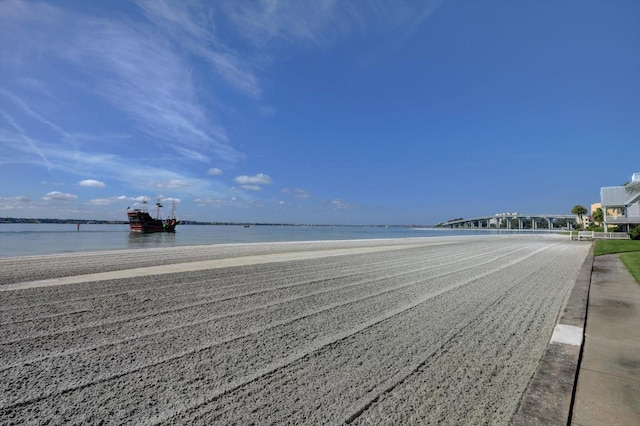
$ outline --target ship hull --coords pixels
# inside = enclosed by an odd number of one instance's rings
[[[170,219],[166,221],[152,218],[148,213],[139,211],[129,211],[128,214],[130,229],[133,232],[147,233],[164,232],[173,233],[178,222],[174,219]]]

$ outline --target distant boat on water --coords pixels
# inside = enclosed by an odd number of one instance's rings
[[[158,232],[166,232],[171,233],[175,232],[175,227],[180,222],[176,219],[175,212],[176,202],[172,199],[171,211],[170,215],[166,220],[162,220],[161,215],[161,209],[163,206],[158,198],[156,204],[156,218],[153,218],[148,211],[148,202],[145,198],[142,203],[142,209],[133,209],[127,208],[127,214],[129,221],[130,231],[135,232],[149,233]]]

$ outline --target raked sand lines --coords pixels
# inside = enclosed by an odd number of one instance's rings
[[[53,357],[85,350],[92,350],[102,346],[123,344],[128,340],[136,340],[167,332],[178,332],[183,328],[191,328],[191,333],[199,328],[212,329],[208,322],[216,322],[215,326],[225,328],[227,335],[238,324],[254,323],[263,324],[274,323],[278,318],[293,319],[310,315],[318,311],[318,306],[325,310],[357,302],[421,283],[426,279],[432,280],[432,287],[436,287],[436,280],[453,274],[471,269],[480,265],[469,265],[465,262],[457,262],[466,265],[440,274],[414,275],[434,268],[425,266],[413,271],[408,271],[403,268],[394,274],[386,274],[379,272],[380,276],[371,276],[371,271],[366,274],[364,279],[358,275],[355,283],[344,280],[339,288],[333,288],[324,283],[312,293],[294,296],[286,294],[257,301],[253,306],[249,303],[243,303],[240,308],[237,304],[226,310],[224,306],[212,306],[208,312],[198,309],[192,309],[197,306],[191,304],[189,308],[181,307],[171,312],[165,311],[145,316],[143,322],[141,317],[121,319],[117,321],[95,325],[83,323],[82,327],[64,331],[57,330],[54,334],[45,334],[28,337],[34,342],[26,342],[24,337],[14,341],[0,342],[5,352],[11,357],[21,357],[23,363],[30,363]],[[93,336],[106,336],[117,337],[124,333],[126,337],[116,340],[104,341],[91,345]],[[28,354],[10,353],[12,346],[19,348],[28,347]],[[104,329],[108,325],[114,326],[123,323],[127,325],[126,330],[116,328]],[[485,260],[483,264],[492,263],[504,258],[506,254],[501,254],[489,262]],[[17,329],[15,335],[23,336],[28,334],[28,330]],[[402,283],[389,288],[388,279]],[[398,279],[408,275],[413,275],[412,280],[404,281]],[[55,337],[56,348],[46,338]],[[180,324],[169,329],[162,326],[168,324]],[[216,300],[202,303],[212,305],[221,300]],[[45,343],[45,347],[37,347],[37,343]],[[16,364],[10,364],[0,369],[12,367]],[[452,280],[448,278],[443,282],[447,283]],[[146,345],[143,340],[139,343]]]
[[[420,240],[323,243],[320,251],[309,245],[274,244],[274,258],[264,246],[258,249],[266,261],[226,267],[137,276],[6,291],[0,293],[2,315],[0,339],[0,419],[4,422],[96,422],[141,424],[162,422],[197,423],[295,422],[339,424],[346,421],[437,421],[444,413],[451,419],[508,423],[555,325],[555,320],[588,250],[561,238],[524,236]],[[252,257],[257,249],[231,247],[228,256]],[[304,257],[281,258],[295,247],[305,247]],[[410,399],[413,389],[429,398]],[[43,276],[44,272],[34,271],[21,276]],[[108,272],[114,261],[108,257],[105,267]],[[470,377],[460,384],[461,370]],[[405,405],[392,398],[402,394]],[[499,387],[491,380],[500,377]]]

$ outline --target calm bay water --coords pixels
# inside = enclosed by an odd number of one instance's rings
[[[113,225],[83,224],[78,231],[75,224],[0,224],[0,257],[50,254],[125,249],[164,247],[211,244],[298,241],[420,237],[471,234],[477,233],[477,231],[422,229],[393,227],[325,226],[252,226],[248,228],[242,226],[180,225],[175,234],[161,233],[143,234],[129,232],[129,225]]]

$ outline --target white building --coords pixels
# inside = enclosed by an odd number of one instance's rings
[[[601,188],[601,202],[604,219],[604,229],[607,233],[608,227],[614,225],[619,226],[622,230],[629,231],[629,225],[640,225],[640,191],[629,192],[627,186],[617,186],[615,187],[605,187]],[[640,173],[633,173],[631,183],[638,183],[640,186]]]

